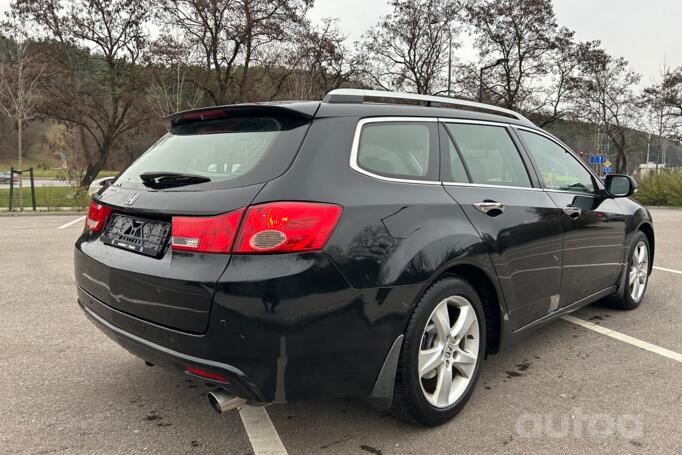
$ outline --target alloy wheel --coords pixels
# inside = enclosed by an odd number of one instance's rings
[[[648,277],[648,270],[649,256],[647,244],[643,241],[639,241],[636,246],[633,252],[630,264],[629,275],[629,284],[630,296],[634,302],[638,302],[642,297],[645,291]]]
[[[433,311],[423,332],[418,359],[419,379],[424,396],[431,405],[438,408],[446,408],[457,402],[465,392],[475,373],[478,360],[480,340],[478,319],[473,305],[463,296],[451,296],[441,301]]]

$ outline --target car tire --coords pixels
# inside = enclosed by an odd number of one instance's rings
[[[437,426],[450,420],[462,409],[472,394],[479,375],[480,367],[486,351],[486,318],[481,301],[475,289],[465,280],[456,276],[448,276],[437,281],[428,288],[415,307],[407,326],[397,368],[392,413],[399,418],[426,426]],[[447,327],[444,323],[447,314]]]
[[[606,303],[612,307],[627,310],[632,310],[639,307],[645,296],[649,274],[651,270],[650,257],[650,245],[648,239],[644,233],[640,231],[635,234],[630,248],[628,252],[626,269],[624,279],[625,281],[621,293],[610,297],[606,299]],[[638,259],[643,247],[645,254],[643,263]],[[633,279],[639,280],[637,284],[633,284]]]

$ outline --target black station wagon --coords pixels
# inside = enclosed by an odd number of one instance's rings
[[[654,233],[648,210],[630,198],[637,186],[629,176],[609,175],[603,182],[568,147],[515,112],[488,105],[447,98],[340,88],[331,92],[320,102],[289,102],[212,107],[173,114],[166,119],[168,134],[92,198],[84,231],[75,246],[75,270],[80,308],[103,331],[132,353],[147,361],[218,386],[209,398],[219,412],[243,405],[343,396],[367,396],[376,406],[423,425],[438,425],[455,416],[471,395],[484,358],[557,317],[603,298],[624,309],[636,308],[643,299],[653,261]]]

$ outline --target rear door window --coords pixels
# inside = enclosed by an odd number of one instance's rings
[[[173,129],[123,172],[116,182],[141,184],[140,174],[148,172],[166,172],[192,174],[210,178],[210,182],[183,188],[193,190],[205,185],[213,187],[228,188],[261,183],[278,176],[286,170],[294,158],[306,132],[309,121],[298,117],[276,116],[239,116],[230,118],[210,120],[182,125]]]
[[[438,180],[438,142],[436,122],[424,122],[402,121],[397,120],[388,122],[375,122],[363,124],[357,150],[357,164],[361,169],[378,176],[409,180]]]
[[[444,123],[456,147],[460,153],[472,182],[478,184],[523,187],[532,187],[531,180],[522,158],[506,128],[499,126],[458,123]],[[459,165],[459,160],[451,161],[453,175],[461,175],[461,170],[454,168]]]

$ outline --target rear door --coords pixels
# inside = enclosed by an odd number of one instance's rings
[[[517,133],[523,142],[539,174],[548,195],[565,214],[562,224],[564,233],[563,266],[560,307],[566,306],[603,290],[615,284],[622,270],[624,257],[623,250],[625,239],[625,216],[615,200],[605,195],[597,181],[575,155],[562,145],[550,137],[533,130],[517,128]]]
[[[508,125],[499,124],[441,119],[442,178],[446,190],[462,208],[487,245],[503,290],[513,329],[519,328],[558,308],[561,283],[562,245],[562,223],[565,216],[541,187]]]
[[[216,282],[229,263],[229,246],[223,251],[203,251],[194,235],[180,236],[172,232],[181,224],[186,233],[208,218],[220,217],[248,206],[266,182],[284,173],[295,157],[310,124],[310,117],[282,109],[261,107],[257,108],[224,108],[188,113],[186,117],[174,117],[170,131],[118,177],[114,184],[94,197],[95,202],[112,209],[101,232],[84,234],[77,243],[76,280],[83,290],[116,310],[169,327],[193,333],[203,333],[207,326]],[[176,251],[170,247],[172,234],[185,243]],[[159,177],[149,180],[150,172]]]

